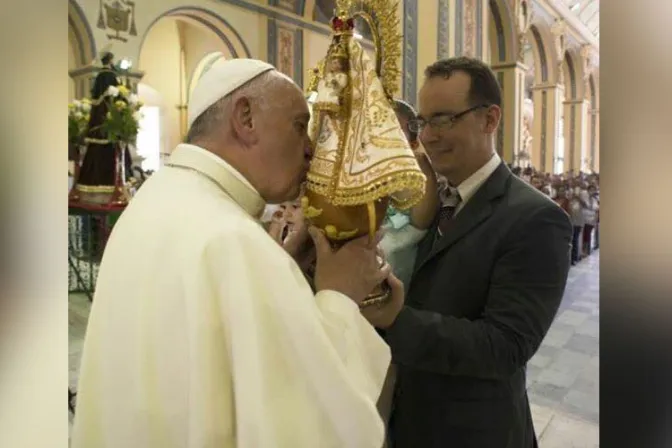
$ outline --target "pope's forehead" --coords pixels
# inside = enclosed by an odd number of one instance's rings
[[[276,100],[284,103],[285,107],[291,108],[291,112],[299,114],[308,113],[308,107],[307,102],[302,91],[293,81],[289,80],[290,81],[280,83],[275,90]]]

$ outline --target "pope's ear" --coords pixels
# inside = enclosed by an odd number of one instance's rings
[[[252,109],[250,101],[248,98],[243,96],[236,99],[233,104],[231,117],[233,129],[237,135],[247,143],[254,143],[250,140],[254,138],[255,130],[255,124],[252,115]]]

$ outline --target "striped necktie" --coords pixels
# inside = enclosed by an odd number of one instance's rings
[[[457,209],[461,202],[461,198],[458,192],[455,190],[444,202],[439,212],[438,229],[437,235],[440,239],[446,232],[450,223],[450,221],[453,217]]]

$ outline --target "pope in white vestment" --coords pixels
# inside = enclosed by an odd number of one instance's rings
[[[378,448],[383,444],[384,430],[376,405],[390,360],[389,349],[361,314],[356,303],[338,292],[325,290],[314,294],[292,257],[268,235],[258,221],[266,204],[254,187],[224,160],[197,146],[182,144],[173,152],[167,165],[146,181],[117,222],[108,243],[101,266],[85,340],[80,374],[78,401],[72,437],[72,448],[211,448],[234,447],[259,448]]]

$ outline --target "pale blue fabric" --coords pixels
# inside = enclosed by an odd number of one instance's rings
[[[408,213],[399,211],[389,206],[386,218],[383,223],[382,228],[386,233],[380,243],[381,248],[385,254],[387,262],[391,265],[394,275],[402,281],[406,291],[410,282],[414,267],[417,254],[418,244],[425,235],[427,231],[416,228],[410,222],[410,217]]]

